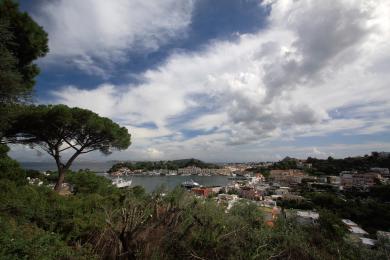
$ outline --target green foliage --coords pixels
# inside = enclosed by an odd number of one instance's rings
[[[239,218],[243,222],[250,224],[250,226],[256,226],[260,227],[264,222],[264,218],[262,212],[261,212],[256,204],[250,201],[240,201],[242,202],[235,203],[233,207],[230,209],[229,214],[230,214]]]
[[[363,198],[355,197],[342,199],[332,193],[308,193],[304,195],[313,203],[313,207],[319,210],[328,210],[336,214],[338,217],[350,219],[358,223],[370,233],[374,233],[378,230],[383,230],[390,231],[390,205],[386,203],[371,197]]]
[[[312,169],[311,170],[312,174],[319,175],[339,175],[341,171],[347,171],[351,170],[366,171],[373,167],[377,167],[390,168],[390,157],[383,157],[375,156],[375,151],[371,156],[357,157],[348,157],[343,159],[339,159],[329,158],[325,160],[321,159],[311,158],[312,157],[307,158],[307,162],[312,164]]]
[[[112,198],[107,197],[103,197],[95,193],[81,196],[64,197],[58,195],[51,190],[45,187],[39,187],[31,185],[16,186],[15,183],[7,180],[0,180],[0,218],[12,220],[19,229],[25,226],[33,226],[42,237],[47,234],[51,234],[61,240],[66,245],[74,246],[78,243],[85,243],[89,239],[91,235],[101,229],[104,224],[104,208],[112,207]],[[24,243],[30,244],[30,240],[26,237]],[[24,240],[22,235],[19,240]],[[84,248],[89,248],[87,243]],[[25,250],[33,250],[28,248]]]
[[[277,205],[283,208],[288,209],[295,209],[310,210],[314,208],[314,206],[312,202],[306,200],[300,201],[302,200],[278,200],[277,203]]]
[[[109,119],[101,117],[94,113],[88,110],[77,108],[70,108],[64,105],[40,105],[38,106],[28,106],[15,116],[12,128],[6,132],[6,136],[10,142],[37,145],[41,146],[44,149],[52,156],[56,155],[56,149],[61,151],[61,147],[65,145],[81,153],[98,150],[105,154],[110,153],[110,149],[126,149],[130,144],[130,136],[126,128],[120,126]]]
[[[375,198],[383,202],[390,202],[390,186],[389,184],[387,185],[379,185],[372,187],[369,193],[369,196],[373,198]]]
[[[178,259],[193,258],[216,259],[331,259],[335,257],[343,259],[383,259],[385,254],[382,249],[372,250],[357,247],[341,239],[334,239],[339,237],[339,218],[331,212],[321,213],[320,226],[303,227],[293,222],[280,219],[272,229],[264,225],[262,213],[256,205],[245,201],[238,203],[227,213],[224,208],[211,199],[198,199],[184,189],[178,188],[165,195],[159,193],[147,194],[139,187],[123,190],[112,187],[107,190],[107,181],[89,172],[69,173],[68,179],[77,189],[76,194],[64,197],[45,187],[39,187],[32,185],[18,185],[14,182],[6,179],[0,180],[0,259],[26,258],[31,259],[84,259],[88,258],[111,259],[125,258],[136,259]],[[320,198],[324,201],[333,200]]]
[[[67,245],[57,234],[43,230],[32,224],[23,224],[19,225],[11,219],[0,217],[0,259],[67,259],[71,258],[84,259],[87,257],[83,257],[83,252],[77,252]]]
[[[16,101],[30,92],[35,82],[34,78],[39,74],[39,68],[32,62],[40,57],[42,57],[48,52],[47,37],[47,33],[36,23],[31,18],[27,13],[20,12],[18,5],[15,1],[7,0],[0,1],[0,93],[0,103]]]
[[[328,237],[330,239],[334,239],[339,240],[343,238],[347,230],[345,226],[337,215],[328,210],[321,210],[320,213],[319,222],[321,230],[324,236]]]
[[[256,173],[260,173],[266,178],[268,178],[270,174],[270,169],[266,167],[251,167],[253,168],[249,168],[245,170],[251,172]]]
[[[115,192],[117,190],[113,186],[110,180],[102,176],[98,176],[94,173],[89,171],[80,171],[76,173],[69,173],[66,177],[66,181],[73,185],[75,194],[91,194],[96,193],[102,195],[109,195]]]
[[[291,169],[297,169],[297,160],[293,158],[287,157],[280,161],[275,163],[272,167],[274,169],[280,169],[284,170]]]
[[[4,135],[9,143],[16,143],[27,144],[33,146],[37,145],[54,158],[58,168],[59,177],[55,187],[58,192],[61,187],[65,174],[73,162],[79,155],[98,150],[104,154],[110,154],[112,149],[116,149],[120,150],[125,149],[130,145],[130,135],[125,127],[121,127],[109,119],[101,117],[95,113],[88,110],[77,108],[70,108],[64,105],[41,105],[37,106],[31,106],[21,107],[20,111],[13,116],[11,126],[6,130]],[[74,152],[66,162],[61,161],[62,152],[69,149]]]
[[[154,161],[156,162],[151,161],[129,162],[123,162],[114,164],[110,169],[109,172],[114,172],[123,167],[127,168],[131,170],[145,170],[149,171],[163,169],[172,170],[176,170],[180,168],[183,168],[191,166],[202,168],[209,168],[216,169],[221,167],[214,164],[208,163],[195,159],[181,159],[183,160],[163,161]]]
[[[26,182],[26,176],[25,172],[20,166],[18,162],[10,158],[7,154],[7,153],[9,149],[7,146],[0,144],[0,180],[2,179],[6,179],[11,180],[18,184],[18,185],[25,184]]]

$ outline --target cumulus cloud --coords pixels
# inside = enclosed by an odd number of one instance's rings
[[[272,5],[267,28],[254,34],[241,35],[237,41],[215,41],[202,51],[191,53],[178,53],[171,55],[160,67],[141,74],[142,84],[125,86],[102,85],[93,90],[82,90],[75,87],[67,87],[55,92],[56,102],[88,108],[110,117],[128,126],[130,131],[135,131],[140,138],[135,145],[144,149],[151,147],[164,152],[164,156],[183,156],[182,151],[211,154],[228,148],[241,154],[244,148],[250,154],[270,140],[291,139],[301,136],[325,135],[333,132],[352,133],[374,133],[389,130],[390,116],[383,110],[388,108],[388,84],[390,77],[385,68],[390,68],[390,48],[388,44],[390,37],[390,4],[385,1],[302,1],[282,0],[277,1],[264,1],[264,5]],[[197,130],[200,134],[188,137],[184,134],[185,129]],[[156,127],[152,129],[138,126],[152,121]],[[311,147],[302,154],[315,153]],[[230,145],[245,147],[238,150]],[[381,121],[380,127],[372,126]]]
[[[154,148],[150,148],[146,149],[146,152],[149,157],[153,159],[155,159],[160,158],[163,154],[162,152]]]
[[[88,73],[107,77],[107,71],[113,64],[127,59],[127,50],[139,50],[145,52],[158,49],[161,45],[174,38],[182,37],[191,20],[193,1],[189,0],[178,1],[172,0],[152,0],[148,1],[136,0],[117,0],[113,1],[99,0],[56,0],[43,2],[32,15],[43,26],[49,35],[50,54],[46,61],[57,61],[61,59],[67,61]]]

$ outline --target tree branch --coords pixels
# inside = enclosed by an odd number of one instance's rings
[[[58,151],[61,152],[67,150],[73,147],[69,146],[65,148],[64,148]]]
[[[80,152],[82,154],[88,153],[96,150],[99,150],[101,148],[95,148],[91,149]]]
[[[77,150],[69,159],[65,165],[64,166],[65,169],[68,169],[72,163],[77,157],[78,156],[82,153],[81,152],[80,150]]]
[[[73,145],[68,141],[65,139],[63,140],[72,148],[77,151],[83,150],[82,149],[82,147],[78,149],[77,147]]]

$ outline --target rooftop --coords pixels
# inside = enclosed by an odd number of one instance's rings
[[[319,217],[319,213],[311,211],[298,211],[296,212],[297,216],[301,217],[306,218],[318,219]]]

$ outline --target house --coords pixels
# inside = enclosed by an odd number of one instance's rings
[[[373,172],[378,173],[384,178],[390,178],[390,173],[388,168],[372,167],[374,168],[370,168],[370,171]]]
[[[258,206],[259,205],[263,207],[269,207],[273,208],[273,207],[277,206],[277,205],[276,201],[272,199],[273,198],[269,196],[265,196],[262,201],[258,202]]]
[[[300,202],[305,200],[306,199],[302,196],[293,194],[286,194],[282,196],[282,200],[289,201],[295,201]]]
[[[253,188],[249,187],[242,187],[239,191],[240,196],[244,198],[246,198],[252,200],[261,200],[262,198],[262,194],[257,190]]]
[[[212,188],[206,187],[195,187],[197,188],[192,188],[191,191],[192,192],[195,194],[200,196],[207,197],[215,193],[213,192]]]
[[[352,173],[348,172],[348,173],[344,172],[340,173],[340,183],[342,187],[348,189],[353,187],[358,188],[369,188],[375,185],[376,185],[377,181],[382,179],[381,178],[381,174],[374,172],[358,173],[356,172]]]
[[[289,189],[291,188],[287,187],[280,187],[279,189],[275,190],[275,195],[283,195],[281,196],[288,194],[289,194]]]
[[[365,246],[370,248],[375,246],[377,242],[377,240],[371,239],[369,238],[361,237],[359,238],[361,243]]]
[[[297,160],[297,167],[301,169],[308,168],[308,169],[312,168],[312,164],[310,163],[308,163],[304,161],[299,160],[298,162]]]
[[[132,173],[132,171],[126,167],[122,167],[117,170],[118,171],[112,172],[110,174],[111,176],[116,177],[128,175]]]
[[[367,232],[361,228],[354,222],[348,219],[342,219],[342,221],[347,227],[349,231],[353,234],[357,236],[362,237],[369,234]]]
[[[255,174],[255,176],[251,176],[247,177],[248,184],[251,185],[256,185],[265,181],[265,179],[263,175],[259,173]]]
[[[307,177],[308,175],[303,172],[304,171],[293,169],[289,169],[287,170],[271,170],[270,173],[270,179],[275,182],[288,185],[301,183],[303,178]]]
[[[361,188],[371,187],[375,185],[377,181],[381,179],[381,175],[377,173],[373,172],[366,172],[368,173],[354,174],[353,177],[353,186],[356,187],[363,187]]]
[[[298,223],[306,225],[309,224],[314,224],[318,221],[319,217],[319,213],[312,211],[305,211],[301,210],[296,212],[296,215]]]
[[[335,185],[340,185],[341,179],[339,176],[326,176],[326,183],[327,183]]]
[[[239,199],[237,195],[229,194],[218,194],[217,198],[217,202],[226,206],[226,212],[229,211],[232,207]]]

